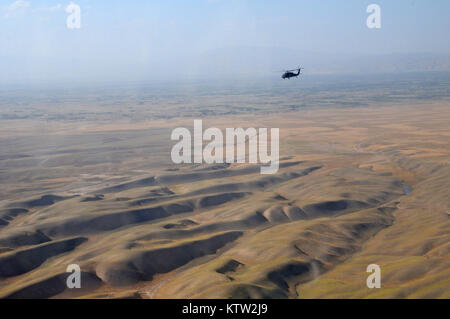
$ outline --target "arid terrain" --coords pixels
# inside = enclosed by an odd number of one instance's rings
[[[2,92],[0,101],[0,298],[423,298],[450,298],[450,83],[448,75],[432,75],[388,79],[329,79],[325,82],[303,80],[251,86],[180,86],[179,90],[118,87],[101,90],[62,90],[51,93],[35,90],[25,96],[19,89]],[[170,132],[177,127],[192,127],[194,118],[202,118],[204,127],[280,127],[280,169],[275,175],[260,175],[260,166],[252,164],[173,164],[170,158]],[[66,267],[77,263],[82,269],[81,289],[68,289]],[[368,264],[381,266],[381,289],[369,289],[366,285]]]

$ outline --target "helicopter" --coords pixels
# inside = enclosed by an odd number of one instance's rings
[[[280,77],[283,79],[290,79],[292,77],[298,77],[301,73],[302,75],[301,70],[304,68],[300,67],[297,69],[289,70],[285,70],[282,76]],[[297,73],[294,72],[296,71]]]

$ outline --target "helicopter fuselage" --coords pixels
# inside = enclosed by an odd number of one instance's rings
[[[301,74],[300,71],[302,69],[298,69],[296,73],[292,71],[286,71],[282,76],[283,79],[290,79],[292,77],[297,77]]]

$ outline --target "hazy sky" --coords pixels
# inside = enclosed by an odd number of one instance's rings
[[[183,1],[166,0],[154,1],[132,0],[78,0],[72,1],[81,7],[81,29],[67,29],[66,20],[69,14],[64,11],[71,1],[52,0],[0,0],[0,84],[16,81],[63,79],[125,79],[139,80],[158,76],[169,77],[177,72],[185,74],[204,72],[203,64],[209,69],[225,59],[230,65],[239,67],[251,60],[270,51],[270,57],[260,60],[264,62],[270,59],[270,65],[283,65],[283,61],[277,61],[277,52],[303,52],[310,55],[323,54],[325,61],[327,56],[410,53],[450,54],[450,0],[396,0],[384,1],[330,0],[312,1],[288,0],[195,0]],[[366,8],[372,2],[381,6],[381,29],[368,29],[366,25]],[[240,50],[247,56],[241,59]]]

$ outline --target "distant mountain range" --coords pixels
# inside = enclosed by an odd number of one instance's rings
[[[228,47],[198,53],[178,51],[163,57],[152,56],[147,58],[123,60],[113,56],[101,57],[80,57],[68,59],[64,56],[54,57],[0,57],[0,84],[5,85],[18,82],[84,81],[125,81],[160,80],[216,78],[265,77],[277,76],[282,70],[294,68],[301,66],[305,68],[305,74],[360,74],[438,71],[450,71],[450,53],[412,53],[373,55],[323,53],[308,52],[287,48],[247,47]]]

